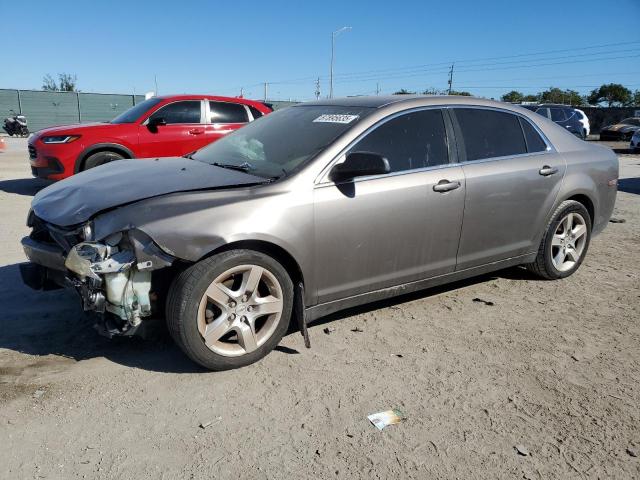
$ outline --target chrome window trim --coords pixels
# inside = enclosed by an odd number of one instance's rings
[[[200,102],[200,123],[172,123],[167,125],[203,125],[203,100],[191,99],[178,99],[173,101],[172,101],[163,105],[159,108],[151,113],[147,117],[141,124],[143,126],[147,126],[151,116],[155,115],[156,113],[160,111],[164,108],[175,103],[182,102]]]
[[[317,186],[336,185],[328,177],[329,172],[334,165],[343,161],[346,152],[365,136],[380,126],[393,119],[405,114],[423,110],[438,109],[472,108],[477,109],[492,110],[517,116],[528,122],[541,137],[547,148],[543,151],[487,158],[468,161],[451,163],[440,165],[409,170],[405,170],[386,174],[359,177],[353,180],[354,184],[360,181],[382,178],[388,178],[406,174],[423,172],[451,167],[459,167],[470,164],[483,163],[512,159],[523,157],[542,155],[556,152],[555,148],[538,126],[523,114],[506,109],[502,109],[497,107],[470,105],[431,105],[433,106],[416,107],[391,114],[373,125],[363,132],[329,162],[318,175],[314,183]],[[456,139],[447,139],[450,141]]]

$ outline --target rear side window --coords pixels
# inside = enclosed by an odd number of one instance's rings
[[[543,116],[544,117],[548,118],[548,114],[547,109],[546,107],[542,108],[537,108],[539,109],[535,110],[535,113],[537,113]]]
[[[513,114],[491,110],[483,109],[455,108],[455,115],[462,133],[466,154],[466,161],[522,154],[528,153],[523,133],[518,117]]]
[[[260,118],[263,114],[261,111],[256,108],[252,106],[248,106],[254,119]]]
[[[210,123],[244,123],[248,122],[248,115],[244,105],[233,103],[209,101],[210,111]]]
[[[526,119],[520,118],[520,122],[523,130],[526,142],[527,150],[530,153],[546,151],[547,147],[546,143],[544,141],[540,135],[531,124]]]
[[[563,109],[559,108],[550,108],[551,118],[553,121],[557,122],[561,122],[567,120],[567,118]]]
[[[179,101],[166,105],[151,115],[150,119],[163,118],[167,124],[185,124],[200,123],[201,115],[201,101]]]
[[[440,165],[449,163],[446,133],[442,111],[437,109],[407,113],[392,119],[381,125],[368,134],[349,150],[350,152],[363,151],[377,153],[388,159],[390,166],[391,172],[404,171]]]

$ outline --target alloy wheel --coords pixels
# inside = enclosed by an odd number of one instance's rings
[[[580,213],[572,212],[565,215],[558,225],[552,239],[551,246],[551,256],[554,267],[559,271],[564,272],[573,268],[579,261],[584,251],[587,239],[587,228],[585,220]]]
[[[198,329],[206,346],[214,352],[224,356],[240,356],[253,352],[267,341],[273,334],[279,323],[284,306],[282,287],[274,275],[266,268],[256,265],[240,265],[229,269],[217,277],[208,287],[200,302],[198,313]]]

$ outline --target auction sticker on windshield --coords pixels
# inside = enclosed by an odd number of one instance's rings
[[[359,118],[359,115],[332,114],[324,114],[313,120],[313,122],[332,123],[348,124],[355,120]]]

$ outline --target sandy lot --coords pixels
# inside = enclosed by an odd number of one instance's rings
[[[49,479],[330,478],[527,478],[640,478],[640,207],[640,156],[620,155],[621,181],[615,216],[627,222],[612,224],[594,240],[583,267],[571,278],[554,282],[539,281],[518,268],[333,316],[310,328],[312,349],[306,351],[298,334],[287,335],[278,349],[257,365],[224,373],[204,372],[188,361],[168,339],[109,341],[98,336],[84,319],[77,298],[69,291],[33,292],[21,284],[17,265],[25,260],[18,241],[28,231],[24,224],[31,198],[42,184],[30,178],[24,140],[7,139],[8,149],[0,157],[0,479],[45,478]],[[379,433],[367,420],[366,415],[391,408],[400,408],[408,419]],[[330,335],[322,332],[326,326],[336,327]],[[476,301],[475,297],[492,302],[493,307]]]

